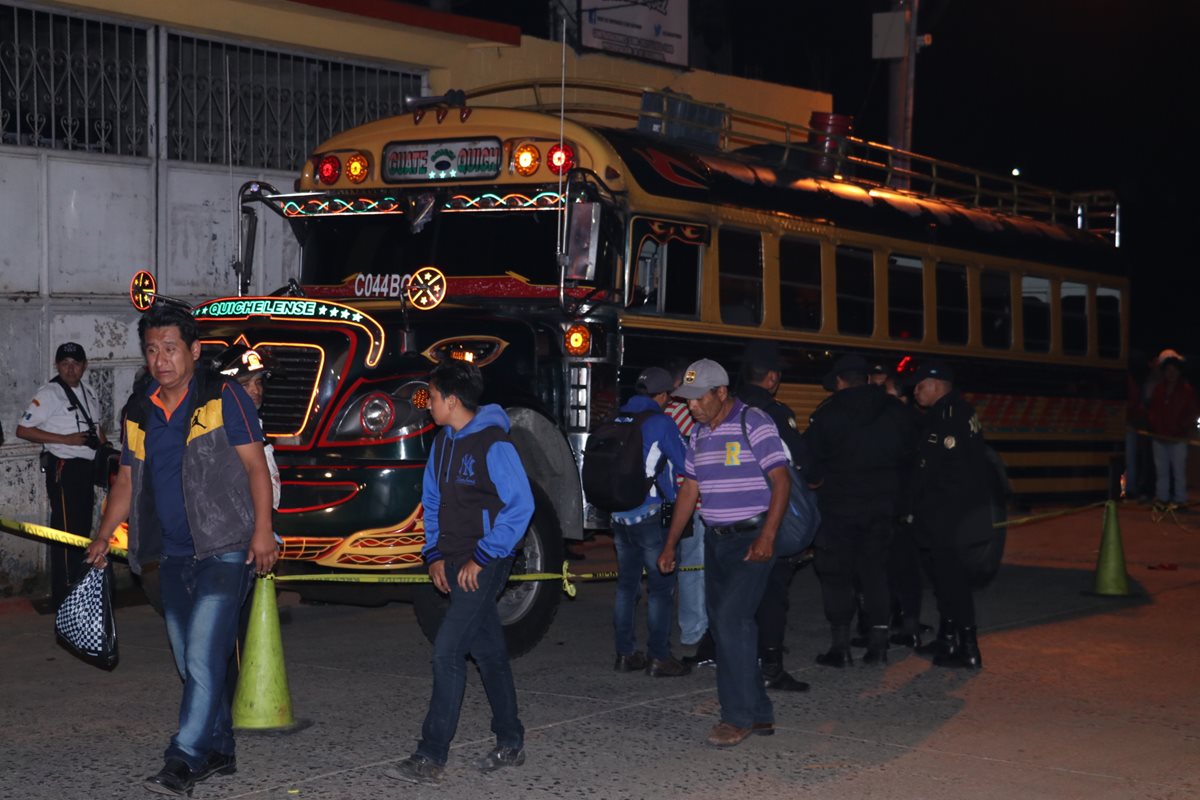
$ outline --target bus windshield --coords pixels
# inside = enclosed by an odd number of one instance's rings
[[[423,266],[435,266],[448,276],[457,277],[518,273],[533,284],[558,284],[556,225],[560,217],[554,211],[489,211],[485,212],[443,212],[435,215],[420,232],[412,232],[408,219],[402,215],[318,218],[307,222],[302,233],[302,282],[311,285],[336,285],[356,274],[408,274]]]

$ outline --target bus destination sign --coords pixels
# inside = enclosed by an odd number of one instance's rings
[[[499,139],[480,139],[427,142],[393,142],[384,147],[382,175],[385,182],[392,183],[482,179],[493,178],[500,174],[502,158],[502,147]]]

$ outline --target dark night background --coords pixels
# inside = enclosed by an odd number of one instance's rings
[[[912,145],[914,151],[1003,174],[1018,166],[1028,183],[1064,191],[1116,189],[1122,208],[1122,250],[1132,284],[1132,346],[1148,354],[1170,345],[1200,360],[1200,328],[1190,320],[1200,287],[1187,192],[1200,181],[1196,142],[1200,140],[1194,56],[1200,36],[1200,7],[1190,2],[1114,0],[921,0],[918,32],[932,34],[934,43],[918,55]],[[887,141],[888,67],[871,59],[871,14],[890,9],[890,0],[690,0],[691,66],[829,92],[836,112],[855,115],[856,134],[877,141]],[[425,5],[520,26],[528,34],[550,39],[548,0],[429,0]],[[572,16],[577,0],[563,0]]]

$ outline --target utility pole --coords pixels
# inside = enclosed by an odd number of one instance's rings
[[[892,0],[892,11],[873,15],[873,58],[889,60],[889,111],[888,142],[891,146],[904,151],[912,151],[912,133],[916,55],[920,47],[931,43],[931,36],[919,37],[917,31],[919,0]],[[892,182],[895,187],[908,188],[907,176],[897,175]],[[896,171],[905,172],[909,166],[907,158],[898,158],[895,162]]]

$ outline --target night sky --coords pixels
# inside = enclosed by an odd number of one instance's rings
[[[933,44],[918,55],[913,144],[917,152],[1003,174],[1018,166],[1029,183],[1062,191],[1116,189],[1122,203],[1122,248],[1133,285],[1132,346],[1149,354],[1171,345],[1200,360],[1200,326],[1190,321],[1200,297],[1200,260],[1190,246],[1199,237],[1184,194],[1200,183],[1200,118],[1195,53],[1200,47],[1200,6],[1189,2],[1114,0],[921,0],[919,30],[933,35]],[[871,60],[871,13],[889,9],[890,0],[691,0],[692,66],[831,92],[836,112],[855,115],[857,135],[878,141],[887,141],[887,67]],[[453,0],[455,12],[519,25],[530,35],[549,36],[546,0],[519,0],[503,3]]]

